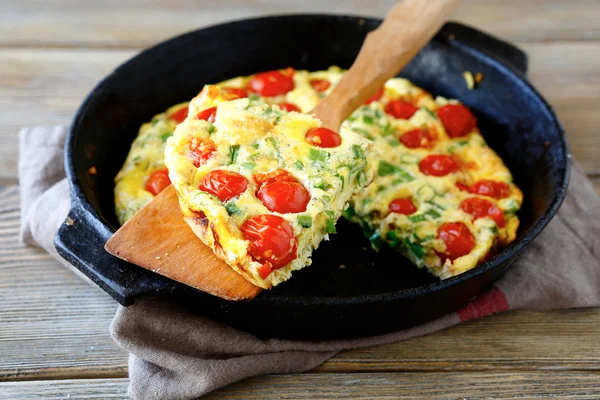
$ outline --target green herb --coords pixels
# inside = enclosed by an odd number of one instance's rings
[[[345,179],[343,173],[336,172],[333,174],[341,180],[341,188],[343,191],[345,184]]]
[[[363,122],[368,125],[372,125],[374,123],[374,119],[373,117],[368,115],[364,115],[363,118]]]
[[[381,126],[382,131],[383,129],[382,136],[385,136],[394,135],[396,131],[396,127],[395,129],[390,123],[385,124],[387,125]]]
[[[436,195],[436,193],[434,189],[429,185],[425,185],[421,187],[420,187],[417,192],[420,198],[421,198],[425,201],[431,201]]]
[[[226,202],[225,207],[229,215],[233,215],[241,213],[241,211],[233,201],[231,201],[227,203]]]
[[[404,242],[413,255],[418,259],[422,259],[425,253],[423,247],[418,244],[414,243],[407,239],[404,239]]]
[[[390,247],[395,248],[399,246],[402,242],[400,238],[397,235],[395,231],[389,231],[387,235],[387,239],[390,243],[389,242]]]
[[[315,161],[326,162],[328,159],[330,155],[329,153],[325,151],[312,148],[311,148],[309,153],[309,157],[310,159]]]
[[[356,213],[353,207],[349,205],[342,213],[342,214],[346,219],[350,220]]]
[[[365,198],[361,200],[361,205],[364,207],[368,205],[372,200],[369,198]]]
[[[250,162],[246,162],[241,164],[243,168],[251,170],[255,167],[255,163]]]
[[[353,155],[354,153],[355,158],[366,159],[366,155],[362,148],[358,145],[354,144],[356,145],[352,145]]]
[[[387,186],[383,185],[382,186],[378,186],[377,189],[377,193],[379,193],[385,191],[387,188]]]
[[[385,243],[380,234],[380,232],[376,232],[368,238],[371,244],[372,248],[378,251],[384,244]]]
[[[312,217],[309,215],[299,215],[297,218],[298,224],[303,227],[306,228],[310,228],[312,225]]]
[[[333,211],[325,211],[326,214],[328,218],[327,221],[326,229],[326,233],[330,233],[333,234],[337,233],[335,225],[335,216]]]
[[[504,213],[506,216],[510,216],[516,214],[519,210],[520,208],[516,200],[511,200],[505,204],[507,207],[505,211],[504,209]]]
[[[393,147],[396,147],[400,145],[400,143],[396,137],[391,136],[387,138],[387,140],[388,144]]]
[[[237,157],[239,152],[240,146],[241,145],[231,145],[230,148],[230,155],[229,153],[230,159],[230,165],[236,162]]]
[[[356,127],[352,127],[351,130],[359,134],[372,141],[374,140],[374,137],[365,129]]]
[[[417,156],[412,154],[407,153],[401,155],[400,160],[402,163],[409,164],[415,164],[419,162],[420,160],[421,159]]]
[[[432,117],[435,119],[437,119],[437,117],[435,113],[430,109],[429,108],[424,106],[425,107],[421,107],[421,111],[422,110],[426,112]]]
[[[469,142],[468,140],[460,140],[456,142],[458,145],[462,147],[462,146],[466,146]]]
[[[258,142],[255,143],[250,146],[256,149],[258,149],[260,145],[260,143]]]
[[[397,166],[388,163],[384,161],[380,161],[378,167],[378,176],[385,176],[397,174],[406,182],[414,181],[414,177],[409,173],[403,169]]]
[[[427,242],[434,239],[436,237],[432,234],[430,235],[426,235],[426,236],[422,238],[418,238],[415,233],[415,236],[418,240],[419,243],[422,243]]]
[[[303,170],[304,169],[304,165],[300,160],[296,160],[293,165],[294,165],[295,168],[299,170]]]
[[[494,226],[488,229],[494,234],[498,234],[498,227],[496,226]]]
[[[363,186],[366,182],[367,178],[366,174],[364,171],[360,171],[357,176],[356,181],[359,186]]]
[[[329,190],[332,186],[329,184],[325,182],[320,182],[319,184],[315,185],[314,186],[314,187],[325,191]]]
[[[255,101],[260,99],[260,96],[256,94],[252,93],[250,95],[249,93],[248,99],[251,101]]]
[[[215,132],[216,131],[216,127],[212,123],[209,125],[208,132],[210,134],[211,134]]]
[[[452,145],[448,147],[447,146],[446,151],[447,153],[452,154],[456,151],[456,147]]]
[[[432,209],[430,209],[424,213],[416,215],[410,216],[408,216],[408,218],[412,223],[421,222],[430,219],[429,216],[432,219],[438,218],[442,215],[436,211]]]
[[[271,144],[271,146],[277,149],[279,148],[279,144],[275,138],[271,137],[267,137],[265,140]]]
[[[164,133],[159,136],[162,141],[164,142],[170,137],[173,135],[173,132],[168,132]]]

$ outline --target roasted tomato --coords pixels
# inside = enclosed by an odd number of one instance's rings
[[[440,254],[442,256],[451,260],[454,260],[459,257],[469,254],[475,245],[475,239],[473,235],[465,224],[461,222],[453,222],[451,223],[446,223],[438,227],[437,238],[442,240],[445,244],[446,248],[444,252]]]
[[[278,269],[283,267],[295,259],[297,255],[297,242],[292,228],[287,221],[280,216],[264,214],[256,216],[250,218],[244,222],[240,229],[244,238],[250,242],[249,248],[249,252],[253,259],[264,264],[260,271],[261,277],[266,278],[273,269]]]
[[[330,81],[325,79],[312,79],[314,80],[310,80],[310,84],[313,88],[314,89],[319,92],[323,92],[327,90],[331,85]]]
[[[213,170],[204,176],[199,186],[200,190],[214,195],[219,198],[222,202],[226,202],[232,198],[239,196],[246,190],[248,183],[247,179],[243,176],[234,172],[222,170]]]
[[[389,206],[389,210],[393,213],[397,213],[405,215],[410,215],[417,211],[417,207],[414,204],[410,198],[397,198],[392,201]]]
[[[386,113],[393,116],[398,119],[410,119],[419,109],[412,104],[403,100],[392,100],[386,104],[385,109]]]
[[[232,95],[236,98],[244,98],[248,97],[248,92],[246,89],[242,88],[232,88],[226,87],[221,89],[225,91],[225,92]]]
[[[465,136],[471,132],[476,126],[477,121],[475,117],[468,108],[461,104],[448,104],[438,109],[437,114],[441,121],[449,137],[453,138]]]
[[[321,127],[316,128],[312,128],[308,130],[305,137],[308,143],[318,147],[325,148],[329,148],[336,147],[340,145],[342,140],[341,136],[337,133],[327,128]]]
[[[155,196],[159,194],[163,190],[171,184],[169,177],[167,168],[163,168],[153,172],[147,180],[144,188]]]
[[[265,97],[271,97],[285,94],[293,89],[294,85],[292,77],[284,74],[276,70],[256,74],[250,81],[248,85],[248,89],[253,92]]]
[[[196,119],[200,120],[204,120],[210,122],[210,123],[214,123],[215,121],[217,109],[216,107],[210,107],[200,112],[196,115]]]
[[[471,215],[476,219],[488,217],[495,221],[499,227],[503,227],[505,225],[504,214],[494,203],[488,200],[476,197],[472,197],[466,199],[461,202],[460,207],[462,210]]]
[[[257,198],[271,211],[281,213],[293,213],[304,212],[310,199],[310,194],[306,189],[295,177],[283,170],[279,170],[274,173],[266,174],[269,177],[265,179],[265,174],[256,174],[254,180],[258,182],[262,181],[256,194]]]
[[[300,108],[294,104],[285,102],[286,103],[281,103],[277,105],[282,109],[288,112],[296,111],[294,112],[301,112]]]
[[[450,157],[446,155],[428,155],[419,162],[419,168],[423,173],[427,175],[438,176],[438,177],[447,175],[458,170],[459,168],[458,164]]]
[[[404,144],[408,148],[431,148],[435,137],[429,133],[429,132],[419,128],[417,128],[404,133],[400,138],[400,142]]]
[[[181,108],[169,116],[169,118],[173,120],[177,123],[179,124],[185,120],[188,114],[188,106],[186,106]]]
[[[499,181],[487,180],[480,180],[471,186],[469,191],[472,193],[499,199],[507,197],[510,195],[510,190],[508,184],[504,182]]]
[[[214,142],[210,139],[202,140],[195,138],[194,137],[190,143],[190,149],[191,151],[190,155],[193,161],[194,166],[198,168],[206,163],[212,156],[216,151],[216,147]]]
[[[367,104],[367,105],[372,103],[372,102],[380,100],[381,96],[382,97],[384,90],[385,89],[381,88],[372,96],[364,103]]]

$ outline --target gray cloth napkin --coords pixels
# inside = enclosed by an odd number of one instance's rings
[[[150,298],[138,300],[133,306],[119,308],[110,328],[114,339],[129,352],[130,395],[137,399],[193,399],[220,387],[248,377],[262,374],[303,372],[318,366],[341,350],[387,343],[427,334],[472,319],[512,309],[551,309],[600,306],[600,200],[583,172],[574,165],[568,194],[558,214],[544,231],[514,263],[513,267],[489,290],[476,298],[461,310],[420,326],[380,336],[358,339],[314,342],[273,339],[265,340],[188,312],[167,301]],[[66,216],[69,205],[69,190],[65,180],[62,162],[62,148],[66,131],[65,127],[39,127],[20,131],[20,184],[22,208],[21,236],[24,242],[41,246],[54,256],[58,256],[52,244],[54,234]]]

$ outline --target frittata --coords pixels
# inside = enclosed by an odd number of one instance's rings
[[[467,107],[457,101],[431,95],[402,78],[393,78],[363,106],[358,109],[344,123],[342,131],[352,131],[371,141],[373,146],[370,157],[370,171],[374,178],[371,184],[353,196],[344,213],[345,218],[360,224],[375,250],[385,245],[398,249],[420,268],[424,267],[442,279],[459,274],[473,268],[500,248],[514,241],[519,223],[517,214],[522,204],[522,192],[514,185],[510,172],[499,157],[487,145],[477,128],[476,119]],[[115,196],[118,219],[122,224],[170,182],[162,158],[166,140],[188,113],[187,104],[180,104],[154,117],[151,122],[143,125],[122,170],[116,178]],[[247,77],[240,77],[218,84],[228,99],[248,97],[255,107],[260,103],[277,104],[281,110],[308,112],[333,89],[345,71],[332,66],[329,70],[313,72],[288,70],[267,72]]]

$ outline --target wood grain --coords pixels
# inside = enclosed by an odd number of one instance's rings
[[[137,0],[108,0],[97,2],[70,0],[52,1],[30,0],[4,0],[2,4],[0,31],[0,46],[15,47],[124,48],[136,48],[145,47],[168,38],[200,27],[238,19],[266,15],[277,15],[293,13],[335,13],[382,17],[396,0],[349,1],[341,0],[319,1],[293,0],[286,1],[268,0],[204,0],[200,2],[192,2],[185,0],[145,0],[142,5]],[[573,1],[555,0],[465,0],[453,18],[480,28],[511,41],[567,41],[600,39],[600,25],[597,20],[600,10],[600,3],[596,0],[577,0]]]
[[[0,115],[0,178],[15,178],[17,171],[17,135],[19,127],[43,124],[68,123],[84,97],[103,76],[135,53],[128,50],[95,51],[63,50],[59,51],[37,50],[0,50],[0,107],[3,111]],[[522,46],[530,55],[530,77],[532,82],[555,108],[568,134],[573,154],[589,173],[600,173],[600,136],[597,129],[600,124],[600,114],[595,109],[600,100],[600,41],[581,43],[530,43]],[[461,77],[456,77],[462,85]]]
[[[362,399],[367,398],[376,400],[401,398],[406,400],[479,399],[520,399],[527,398],[580,399],[598,399],[600,395],[600,375],[582,372],[543,372],[522,374],[517,373],[380,373],[344,374],[322,374],[272,375],[249,379],[218,390],[202,398],[208,400],[233,399],[283,399],[287,400],[316,399]],[[128,379],[102,379],[86,380],[65,380],[14,382],[0,383],[0,400],[67,399],[127,399]]]
[[[213,253],[212,249],[204,244],[200,240],[184,220],[179,208],[179,203],[176,189],[171,185],[162,192],[129,220],[110,238],[105,247],[107,251],[116,256],[146,269],[227,300],[238,301],[251,300],[263,290],[249,282]]]

